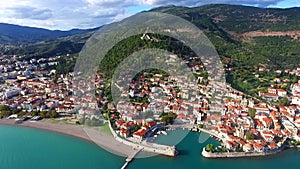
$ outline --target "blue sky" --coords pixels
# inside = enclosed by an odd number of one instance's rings
[[[300,0],[43,0],[0,0],[0,22],[7,23],[44,28],[55,30],[54,29],[66,30],[74,28],[90,28],[121,20],[138,12],[160,6],[169,5],[188,6],[190,7],[203,5],[212,3],[231,4],[237,4],[261,7],[274,7],[279,8],[300,7]]]

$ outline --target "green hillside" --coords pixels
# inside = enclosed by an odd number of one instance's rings
[[[154,9],[151,11],[173,14],[181,17],[193,23],[203,30],[215,46],[220,55],[234,59],[252,65],[259,64],[266,65],[271,68],[277,69],[296,68],[300,63],[300,36],[298,39],[288,36],[276,36],[244,37],[243,34],[249,32],[257,31],[266,32],[283,32],[300,30],[300,11],[298,8],[282,9],[270,9],[233,5],[208,5],[192,8],[170,6],[172,7],[162,7]]]
[[[183,18],[191,22],[200,28],[207,36],[215,46],[221,58],[231,58],[231,62],[226,65],[234,68],[233,72],[227,72],[227,81],[239,90],[249,92],[256,93],[258,88],[269,86],[269,81],[262,82],[253,75],[258,73],[254,67],[264,66],[266,69],[275,70],[279,69],[283,70],[288,69],[294,69],[300,65],[300,12],[299,8],[282,9],[270,9],[233,5],[207,5],[193,8],[172,6],[155,8],[149,11],[169,13]],[[129,38],[119,43],[112,49],[108,52],[107,56],[102,62],[100,66],[102,73],[109,76],[113,73],[114,69],[118,63],[135,51],[145,48],[159,48],[168,50],[176,53],[180,56],[184,56],[193,55],[193,52],[181,44],[173,43],[171,38],[155,35],[150,35],[161,41],[155,42],[149,42],[141,40],[139,36]],[[85,41],[89,38],[93,31],[87,33],[64,37],[57,38],[53,40],[45,40],[34,43],[23,43],[18,46],[14,47],[5,48],[4,53],[13,54],[24,54],[28,57],[39,57],[79,53]],[[276,78],[277,74],[267,75],[266,73],[265,77]],[[282,75],[286,78],[291,78],[295,81],[298,78]],[[260,34],[255,33],[260,32]]]

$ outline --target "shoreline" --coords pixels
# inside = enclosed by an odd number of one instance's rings
[[[261,152],[249,151],[251,152],[213,152],[215,153],[207,152],[205,148],[205,146],[202,150],[201,155],[206,158],[240,158],[251,157],[268,156],[278,154],[285,150],[287,148],[291,148],[285,145],[282,145],[282,146],[274,150],[267,151]],[[220,141],[224,143],[224,138],[218,136],[217,134],[205,129],[199,129],[200,132],[203,132],[210,135],[211,137],[215,137],[216,141],[218,139],[221,139],[217,141]],[[297,147],[300,148],[300,146]]]
[[[70,124],[58,123],[53,123],[49,120],[45,120],[45,119],[38,121],[27,121],[20,123],[15,123],[15,120],[11,119],[0,119],[0,125],[9,126],[23,127],[37,129],[52,132],[61,134],[73,137],[92,143],[94,143],[85,133],[81,131],[81,127]]]
[[[221,153],[213,152],[215,153],[208,152],[205,150],[205,146],[202,150],[201,155],[206,158],[240,158],[253,157],[268,156],[278,154],[282,152],[285,148],[286,147],[282,147],[276,150],[265,152],[253,152],[255,151],[247,152],[219,152]]]
[[[15,120],[11,119],[0,119],[0,125],[7,126],[25,127],[30,128],[56,133],[72,137],[86,141],[96,145],[108,152],[124,157],[128,157],[129,156],[134,152],[133,148],[125,145],[123,145],[116,141],[113,137],[113,136],[108,134],[103,131],[101,131],[101,128],[85,127],[81,125],[67,124],[61,122],[57,123],[53,123],[51,120],[45,119],[38,121],[25,121],[21,123],[15,123]]]

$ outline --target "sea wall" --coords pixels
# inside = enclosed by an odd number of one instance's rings
[[[217,138],[223,142],[223,143],[226,142],[225,138],[219,136],[218,134],[206,129],[200,128],[199,127],[199,131],[210,135]]]
[[[159,154],[169,156],[176,156],[177,152],[175,146],[170,146],[159,144],[145,142],[137,143],[131,141],[121,137],[117,134],[111,126],[110,122],[109,121],[109,126],[112,133],[115,139],[120,142],[126,145],[130,146],[134,148],[141,149],[144,151]]]
[[[203,157],[210,158],[230,158],[247,157],[252,157],[263,156],[272,155],[280,152],[285,149],[284,148],[284,147],[279,148],[275,150],[262,152],[219,152],[221,153],[213,152],[215,153],[208,152],[204,149],[206,148],[204,147],[201,154],[202,154]]]

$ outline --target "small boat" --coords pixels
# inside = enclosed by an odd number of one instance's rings
[[[167,132],[165,131],[161,131],[162,134],[167,135]]]

